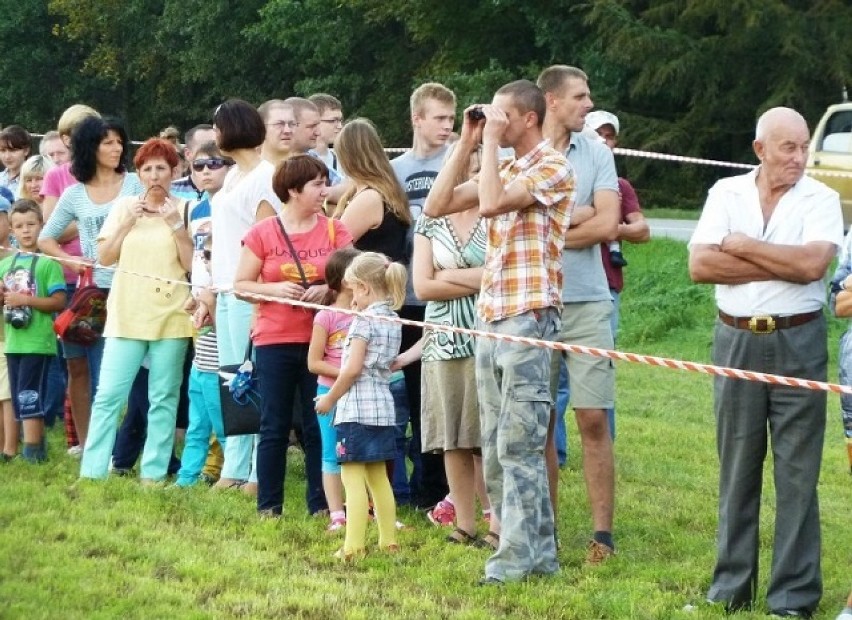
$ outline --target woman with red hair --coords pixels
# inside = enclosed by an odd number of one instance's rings
[[[184,275],[191,269],[193,246],[186,227],[186,202],[169,194],[173,173],[179,162],[174,146],[166,140],[155,138],[144,142],[133,159],[145,193],[120,200],[110,212],[97,238],[99,263],[117,266],[107,304],[107,319],[104,334],[106,340],[97,395],[93,405],[89,432],[83,454],[80,476],[84,478],[103,478],[107,476],[119,415],[127,400],[131,385],[146,355],[149,361],[148,397],[149,401],[147,437],[141,460],[140,476],[143,483],[157,483],[165,478],[173,444],[176,413],[186,348],[193,331],[182,307],[190,294]]]

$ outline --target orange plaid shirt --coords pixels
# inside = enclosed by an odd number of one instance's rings
[[[486,254],[481,291],[478,302],[478,315],[483,321],[492,322],[537,309],[552,307],[561,308],[562,271],[561,259],[570,218],[570,209],[574,199],[574,179],[573,170],[564,155],[550,148],[546,139],[520,159],[514,159],[501,164],[500,174],[504,187],[519,179],[537,202],[526,208],[489,218]]]

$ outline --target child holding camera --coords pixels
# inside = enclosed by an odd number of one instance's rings
[[[59,263],[38,254],[37,240],[43,224],[41,209],[34,201],[24,199],[14,202],[9,216],[12,232],[21,251],[0,261],[0,272],[5,334],[5,346],[12,400],[16,419],[22,423],[24,443],[22,457],[29,462],[43,462],[47,457],[44,439],[44,414],[43,399],[46,388],[47,368],[51,357],[57,354],[57,343],[53,328],[52,314],[64,309],[66,292],[64,277]]]

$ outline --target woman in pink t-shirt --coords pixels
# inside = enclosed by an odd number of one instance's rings
[[[283,303],[257,300],[247,296],[247,300],[258,304],[257,319],[251,336],[255,347],[261,398],[260,438],[257,451],[258,497],[258,513],[267,516],[278,516],[282,513],[286,455],[298,385],[302,415],[302,438],[305,450],[307,480],[306,497],[309,513],[315,514],[327,508],[322,487],[320,431],[313,406],[317,378],[308,369],[308,350],[312,333],[313,311]],[[268,218],[254,225],[245,236],[234,285],[237,292],[324,304],[330,295],[325,281],[325,265],[334,249],[352,246],[352,237],[341,222],[327,218],[323,213],[323,204],[328,193],[328,171],[323,161],[308,155],[299,155],[284,161],[273,176],[273,189],[284,205],[279,216]]]

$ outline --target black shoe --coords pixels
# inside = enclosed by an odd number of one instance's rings
[[[120,477],[132,477],[134,474],[132,468],[126,468],[114,467],[111,471],[112,475]]]
[[[610,261],[612,266],[620,268],[626,267],[628,264],[621,251],[611,251],[610,254]]]
[[[503,581],[495,577],[484,577],[478,581],[477,585],[481,587],[494,586],[500,587],[506,585]]]
[[[812,618],[812,612],[804,609],[778,609],[776,610],[771,610],[769,615],[772,617],[789,617]]]

